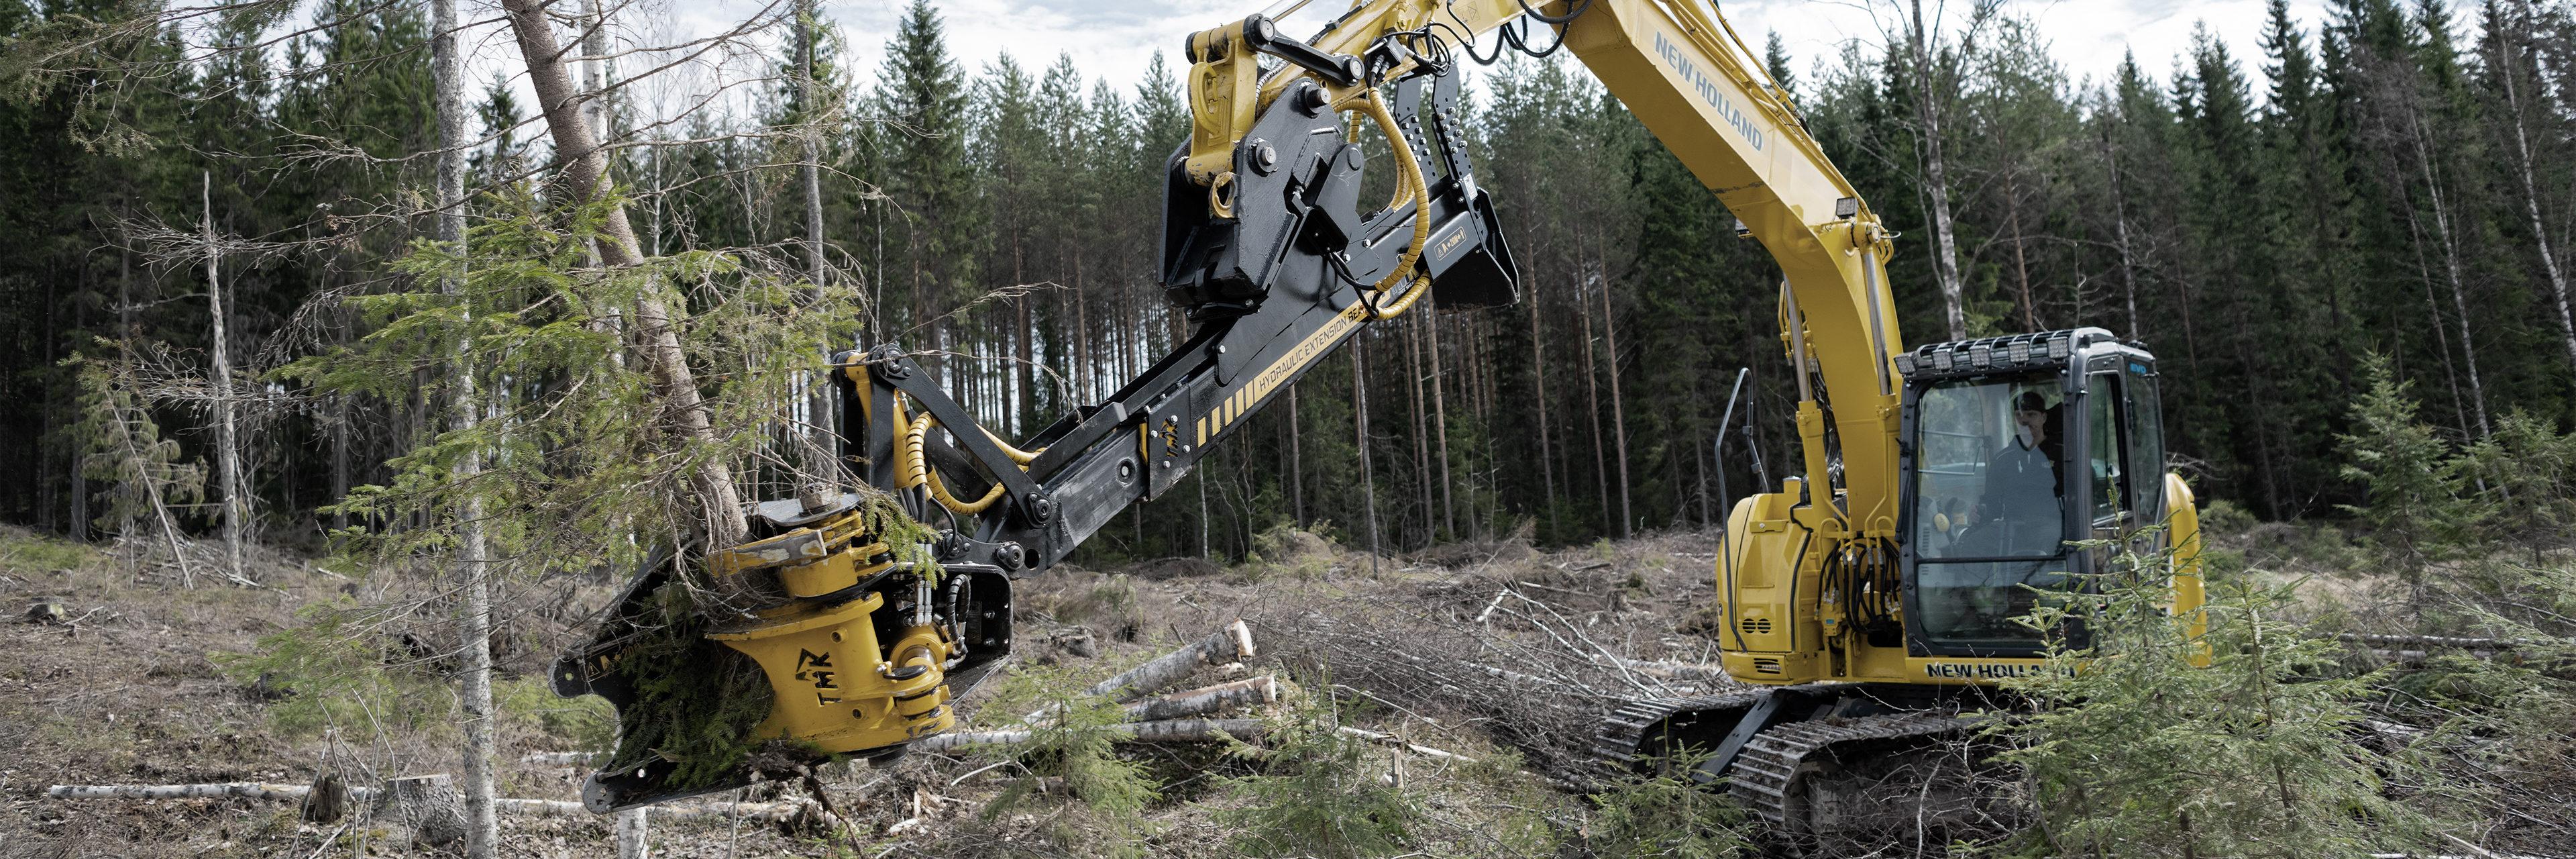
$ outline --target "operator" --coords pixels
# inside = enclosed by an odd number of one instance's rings
[[[2014,437],[1990,457],[1984,469],[1984,488],[1968,519],[1972,522],[1947,546],[1947,557],[1997,559],[1942,565],[1926,572],[1922,581],[1926,628],[1939,637],[1982,638],[2010,634],[2017,592],[2023,584],[2041,584],[2036,577],[2048,557],[2056,555],[2063,536],[2062,480],[2057,465],[2063,443],[2055,432],[2060,414],[2036,391],[2024,391],[2013,402]]]
[[[2036,391],[2024,391],[2014,403],[2015,437],[1990,458],[1984,472],[1985,484],[1976,519],[1980,529],[1989,532],[1976,541],[1992,556],[2040,556],[2056,554],[2063,530],[2062,477],[2057,469],[2063,442],[2052,430],[2058,425],[2058,408],[2049,406]]]

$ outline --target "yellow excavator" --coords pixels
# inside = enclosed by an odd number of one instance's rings
[[[2081,585],[2121,540],[2174,547],[2172,610],[2197,609],[2196,518],[2189,488],[2163,468],[2155,357],[2097,327],[1903,347],[1884,273],[1896,236],[1827,159],[1785,95],[1711,6],[1679,0],[1361,0],[1304,40],[1280,32],[1301,0],[1188,37],[1190,138],[1167,162],[1161,280],[1194,325],[1187,340],[1117,392],[1016,443],[983,428],[895,344],[835,356],[843,460],[860,490],[754,504],[754,540],[648,567],[592,640],[556,664],[558,693],[603,695],[620,710],[620,748],[585,787],[585,802],[602,811],[732,787],[776,769],[773,757],[886,756],[954,724],[949,702],[996,667],[1011,647],[1011,581],[1049,569],[1129,504],[1167,492],[1196,461],[1364,326],[1405,313],[1426,293],[1448,308],[1513,302],[1520,278],[1494,204],[1475,180],[1457,115],[1459,65],[1492,33],[1492,51],[1572,52],[1707,186],[1781,267],[1781,341],[1796,381],[1802,470],[1731,506],[1716,566],[1724,670],[1751,691],[1630,703],[1606,715],[1595,747],[1612,767],[1644,766],[1690,748],[1699,780],[1722,784],[1767,819],[1788,830],[1831,831],[1862,802],[1854,792],[1962,728],[1955,715],[2002,679],[2044,670],[2041,633],[2015,623],[2045,591]],[[674,753],[675,724],[770,742],[716,761]],[[1383,207],[1362,204],[1366,129],[1385,138],[1396,191]],[[759,595],[750,607],[691,607],[671,596],[688,576],[698,591]],[[760,681],[712,703],[673,690],[726,674]]]

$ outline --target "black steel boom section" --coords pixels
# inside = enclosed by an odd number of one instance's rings
[[[1209,450],[1370,322],[1402,311],[1426,282],[1436,303],[1453,306],[1506,305],[1516,298],[1516,268],[1486,194],[1475,185],[1454,116],[1458,82],[1448,68],[1395,83],[1395,119],[1427,175],[1424,200],[1361,215],[1358,200],[1365,157],[1312,81],[1301,81],[1282,93],[1236,149],[1229,204],[1221,214],[1210,213],[1209,192],[1182,173],[1185,150],[1168,161],[1161,278],[1167,295],[1196,326],[1187,340],[1099,404],[1079,408],[1013,449],[990,434],[895,344],[837,356],[831,379],[841,393],[844,460],[865,483],[894,493],[918,521],[947,526],[934,549],[940,563],[990,565],[1020,577],[1049,568],[1131,503],[1166,493]],[[1389,279],[1411,243],[1417,215],[1432,221],[1412,273]],[[919,467],[933,471],[946,489],[965,490],[944,501],[919,484]],[[923,411],[938,425],[916,440],[907,439]],[[997,482],[1003,489],[990,505],[952,503],[956,498],[982,498]],[[919,444],[914,479],[907,480],[905,444]]]

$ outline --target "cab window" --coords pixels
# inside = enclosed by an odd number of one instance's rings
[[[2122,404],[2120,377],[2117,373],[2101,372],[2089,375],[2085,402],[2088,461],[2091,478],[2092,519],[2098,538],[2115,538],[2127,530],[2123,507],[2129,506],[2128,482],[2124,467]]]
[[[2148,363],[2132,358],[2125,362],[2123,393],[2128,469],[2131,474],[2131,506],[2139,524],[2154,524],[2162,521],[2164,459],[2156,378]]]
[[[2035,634],[2014,620],[2031,611],[2040,591],[2067,585],[2065,443],[2068,414],[2055,372],[1985,377],[1931,385],[1917,399],[1911,534],[1916,565],[1909,629],[1935,646],[1981,650],[2018,650],[2037,646]]]
[[[2029,377],[1990,377],[1943,383],[1928,388],[1918,401],[1914,528],[1918,556],[1928,558],[2054,557],[2065,540],[2062,462],[2065,422],[2055,374],[2034,374]]]

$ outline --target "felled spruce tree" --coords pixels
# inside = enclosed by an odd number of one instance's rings
[[[445,402],[455,390],[470,391],[477,420],[455,422],[389,462],[390,482],[356,488],[335,508],[368,525],[336,534],[356,569],[432,574],[454,553],[468,518],[480,525],[492,559],[480,573],[497,582],[608,569],[625,576],[659,549],[688,548],[703,513],[695,480],[707,461],[790,465],[779,451],[794,379],[819,372],[830,346],[851,342],[860,302],[853,293],[796,282],[770,260],[694,250],[619,267],[587,263],[616,197],[568,208],[548,208],[521,187],[482,200],[465,246],[421,242],[398,263],[392,290],[349,298],[368,331],[353,344],[295,362],[277,373],[283,380],[395,402]],[[712,440],[667,430],[664,411],[675,407],[637,350],[646,348],[623,314],[645,300],[670,308],[669,328],[694,369]],[[683,763],[720,773],[746,752],[749,739],[699,724],[662,725],[653,745]],[[676,617],[689,615],[709,597],[687,551],[661,553],[682,572],[655,602]],[[762,689],[755,669],[725,688]],[[677,710],[699,720],[715,719],[710,707]],[[479,470],[455,468],[469,455],[481,458]],[[317,639],[339,625],[310,626]]]

